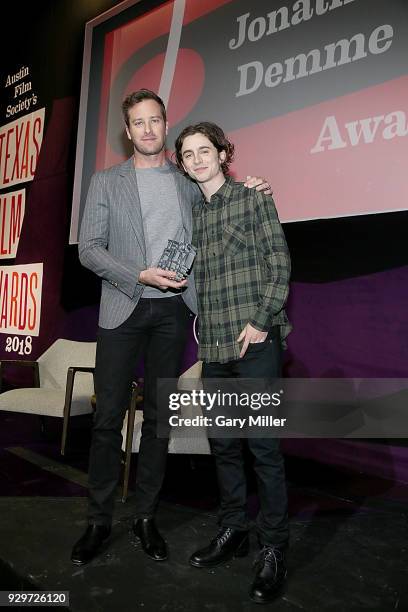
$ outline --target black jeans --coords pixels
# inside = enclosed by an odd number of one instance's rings
[[[143,355],[145,372],[142,434],[139,452],[135,497],[136,517],[151,517],[155,512],[164,476],[168,446],[168,439],[157,437],[157,378],[174,378],[178,376],[189,326],[190,312],[179,295],[171,298],[141,299],[129,318],[116,329],[99,328],[97,342],[95,385],[97,401],[90,454],[89,471],[89,495],[88,522],[99,524],[111,524],[116,488],[119,480],[122,438],[121,431],[125,412],[130,400],[131,384],[137,362]]]
[[[254,457],[254,467],[257,479],[260,510],[256,522],[258,538],[261,545],[287,547],[289,535],[287,507],[287,496],[284,465],[278,438],[247,438],[248,446]],[[244,530],[248,530],[249,526],[246,509],[247,501],[246,480],[241,438],[211,438],[210,445],[215,458],[220,496],[220,505],[219,522],[221,526]],[[248,349],[243,358],[222,364],[215,362],[203,363],[202,378],[261,378],[272,380],[281,377],[281,347],[278,327],[274,327],[269,333],[267,339],[262,343],[249,345]]]

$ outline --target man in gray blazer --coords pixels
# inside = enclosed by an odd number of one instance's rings
[[[202,195],[197,186],[186,178],[165,157],[165,141],[168,127],[164,102],[151,90],[140,90],[127,96],[122,105],[127,135],[133,145],[134,155],[125,162],[95,174],[91,181],[80,232],[79,253],[81,263],[102,278],[102,289],[96,359],[95,386],[97,402],[89,462],[89,485],[88,528],[73,548],[71,559],[74,564],[81,565],[91,560],[110,535],[115,493],[120,471],[121,430],[136,364],[143,355],[145,372],[143,419],[136,484],[134,533],[139,537],[144,551],[153,559],[159,561],[168,558],[166,545],[156,526],[154,517],[164,476],[169,439],[157,437],[156,381],[160,378],[175,378],[179,375],[190,319],[196,311],[196,297],[192,272],[187,280],[175,281],[174,273],[157,268],[157,262],[169,239],[190,242],[192,235],[192,204]],[[253,179],[252,184],[264,189],[270,189],[261,180]]]

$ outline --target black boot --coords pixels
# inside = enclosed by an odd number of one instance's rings
[[[216,536],[210,543],[208,547],[197,551],[190,557],[190,564],[195,567],[206,568],[217,566],[229,560],[233,557],[242,557],[247,555],[249,550],[249,540],[247,531],[242,531],[231,528],[222,528]]]
[[[160,534],[153,518],[140,518],[135,521],[133,525],[133,530],[136,536],[140,539],[144,552],[151,558],[156,561],[166,560],[168,556],[166,543]]]
[[[274,599],[280,589],[285,581],[287,574],[283,549],[270,546],[264,546],[261,550],[257,559],[255,562],[256,574],[250,589],[250,596],[251,600],[257,603],[266,603]]]
[[[111,532],[111,527],[107,525],[102,525],[90,524],[83,535],[74,546],[71,555],[71,561],[77,565],[82,565],[92,560],[100,551],[102,545],[108,538]]]

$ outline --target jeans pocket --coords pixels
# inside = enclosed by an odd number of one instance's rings
[[[252,352],[259,352],[265,349],[272,341],[271,336],[270,338],[270,333],[269,331],[264,341],[260,342],[253,343],[249,343],[247,351],[248,349]]]

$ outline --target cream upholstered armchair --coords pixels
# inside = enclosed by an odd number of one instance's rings
[[[37,361],[17,360],[0,360],[0,410],[43,415],[63,418],[63,427],[60,453],[64,456],[70,416],[84,414],[92,412],[91,398],[94,393],[94,385],[93,376],[95,364],[96,342],[79,342],[62,339],[58,339],[41,355]],[[33,375],[33,387],[23,388],[14,389],[1,393],[1,388],[4,371],[9,366],[31,368]]]
[[[138,409],[138,405],[142,403],[143,398],[139,393],[137,385],[134,385],[131,402],[124,421],[122,432],[123,441],[122,448],[125,454],[122,499],[123,503],[127,500],[131,457],[132,453],[138,452],[140,443],[143,415],[142,411]],[[188,427],[182,426],[172,431],[169,441],[169,454],[210,454],[210,448],[205,427]],[[198,361],[180,376],[177,385],[179,391],[188,391],[198,387],[201,383],[201,376],[202,362]],[[200,407],[184,406],[182,412],[184,417],[193,417],[200,413]]]

